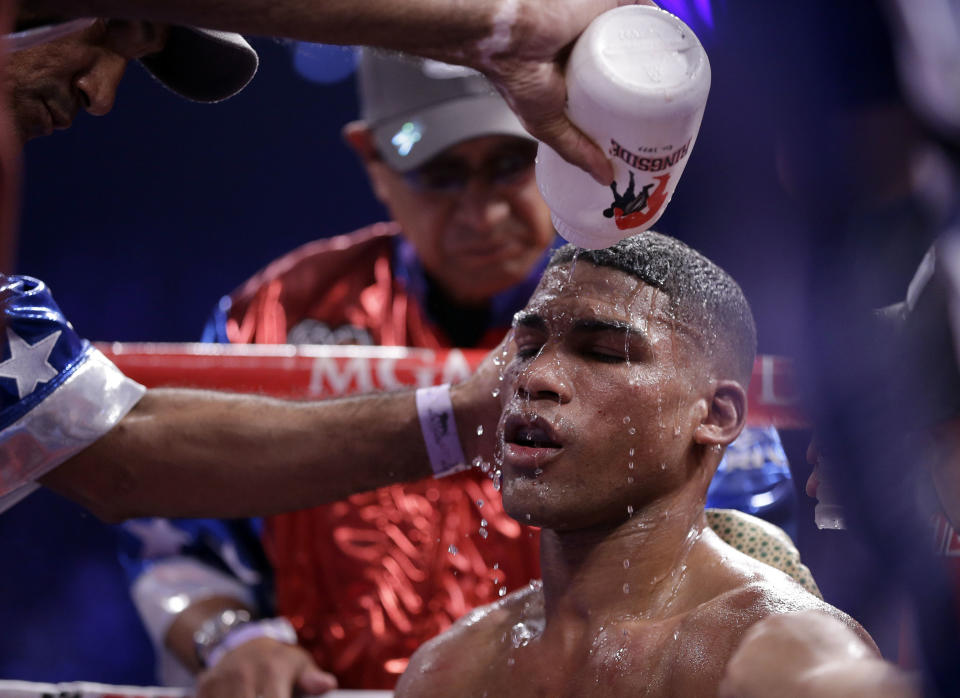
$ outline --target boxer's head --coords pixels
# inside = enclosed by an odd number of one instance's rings
[[[94,115],[104,115],[112,108],[119,83],[130,60],[140,60],[157,79],[182,96],[198,101],[217,101],[233,95],[249,81],[258,66],[256,54],[239,35],[157,24],[152,22],[93,19],[58,23],[30,17],[21,11],[15,33],[6,35],[11,51],[3,79],[17,132],[22,142],[69,126],[81,108]]]
[[[539,194],[533,174],[536,144],[501,98],[483,77],[470,70],[430,61],[420,61],[364,51],[358,73],[362,120],[346,125],[344,135],[365,163],[375,194],[384,203],[416,249],[428,274],[452,299],[466,305],[482,303],[495,294],[527,278],[555,237],[547,208]]]
[[[643,233],[606,250],[576,252],[571,245],[558,250],[527,307],[516,315],[513,356],[506,366],[499,433],[503,441],[503,499],[508,512],[519,520],[555,529],[614,525],[658,502],[683,501],[688,506],[702,506],[710,479],[725,447],[739,434],[745,422],[746,394],[756,347],[753,316],[739,286],[723,270],[679,241],[654,233]]]

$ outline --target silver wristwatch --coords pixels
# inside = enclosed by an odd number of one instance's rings
[[[201,666],[207,667],[209,656],[231,631],[252,621],[251,613],[243,609],[226,609],[205,620],[193,634],[194,651]]]

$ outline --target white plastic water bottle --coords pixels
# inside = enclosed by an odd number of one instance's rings
[[[615,181],[608,187],[599,184],[586,173],[563,160],[552,148],[540,143],[536,168],[537,183],[552,213],[553,223],[562,237],[578,246],[593,249],[611,246],[623,238],[650,228],[664,212],[690,155],[699,130],[710,84],[710,68],[706,53],[692,30],[677,17],[654,6],[631,5],[613,9],[595,18],[575,44],[566,70],[567,112],[571,120],[605,150],[614,165]]]

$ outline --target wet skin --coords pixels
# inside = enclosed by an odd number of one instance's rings
[[[726,663],[747,627],[770,614],[814,608],[824,610],[848,624],[874,648],[866,633],[848,617],[807,593],[786,575],[730,548],[704,525],[704,493],[724,447],[743,427],[740,386],[712,366],[693,329],[675,321],[666,295],[625,273],[579,262],[570,280],[570,265],[550,269],[525,310],[519,313],[512,354],[503,377],[503,502],[513,517],[541,526],[542,587],[535,585],[472,613],[416,652],[397,689],[397,696],[524,696],[715,695]]]

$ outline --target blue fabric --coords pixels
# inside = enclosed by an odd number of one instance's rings
[[[201,342],[206,343],[230,343],[226,328],[229,312],[232,305],[232,301],[229,295],[225,295],[220,300],[211,313],[202,329]]]
[[[187,555],[213,568],[230,575],[245,583],[254,595],[258,613],[268,617],[275,613],[272,570],[261,543],[262,520],[258,518],[225,520],[209,519],[139,519],[123,524],[122,544],[119,557],[131,585],[144,572],[168,555]],[[226,323],[232,302],[227,294],[221,298],[211,313],[202,331],[201,341],[205,343],[229,343],[226,330]]]
[[[747,427],[727,450],[708,489],[706,506],[714,508],[732,508],[763,518],[783,528],[794,538],[796,530],[795,511],[795,498],[789,464],[778,433],[774,427]]]
[[[0,429],[5,428],[22,417],[57,389],[82,364],[89,349],[89,343],[81,339],[63,315],[43,282],[26,276],[0,276],[0,393]],[[38,377],[45,379],[32,386],[23,386],[29,392],[23,395],[17,381],[11,374],[18,357],[31,350],[41,352],[40,359],[50,366],[50,373]],[[43,347],[56,333],[60,333],[51,346]]]
[[[261,543],[262,520],[258,518],[225,520],[211,519],[137,519],[120,525],[119,544],[119,560],[131,584],[145,571],[158,561],[172,555],[184,555],[192,557],[212,568],[232,576],[244,583],[253,594],[261,615],[269,616],[274,614],[272,572]]]

